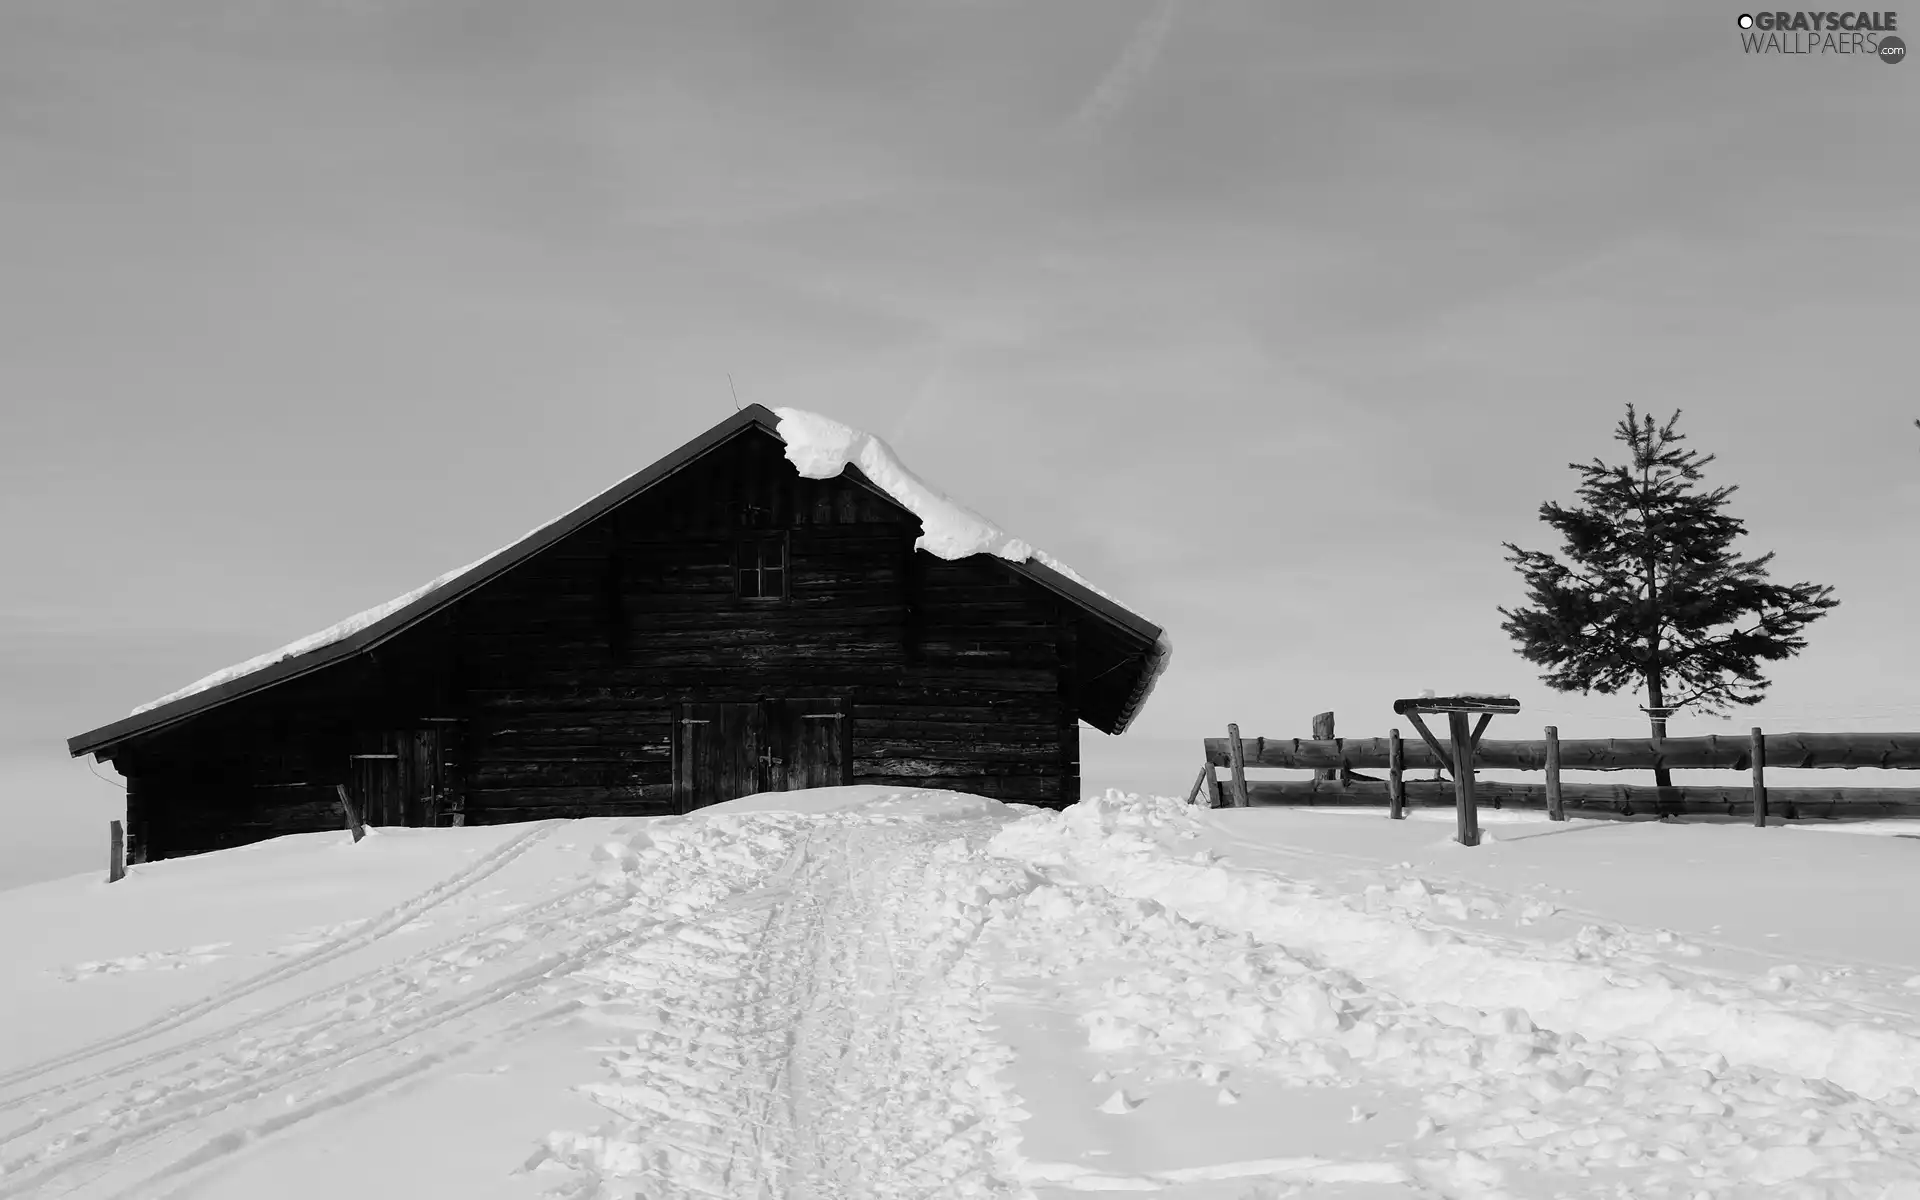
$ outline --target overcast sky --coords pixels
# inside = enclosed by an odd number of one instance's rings
[[[60,744],[163,692],[411,588],[573,506],[732,412],[729,372],[743,400],[813,409],[883,435],[920,474],[1056,555],[1172,632],[1175,666],[1126,739],[1084,734],[1088,782],[1184,788],[1206,733],[1305,735],[1313,711],[1335,709],[1342,734],[1384,734],[1393,698],[1428,688],[1513,689],[1527,708],[1491,736],[1639,734],[1638,698],[1548,694],[1497,627],[1521,593],[1499,543],[1552,547],[1538,504],[1572,497],[1570,461],[1608,455],[1625,401],[1682,421],[1783,580],[1833,583],[1841,602],[1750,720],[1677,723],[1674,730],[1919,728],[1920,438],[1913,343],[1920,316],[1920,64],[1742,55],[1732,6],[1218,2],[556,3],[7,0],[0,7],[0,749],[0,884],[96,867],[122,796]]]

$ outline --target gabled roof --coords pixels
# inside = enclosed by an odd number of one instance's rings
[[[351,630],[329,638],[330,630],[211,677],[122,719],[68,739],[70,756],[110,751],[114,745],[370,651],[665,480],[744,431],[758,428],[780,440],[781,416],[756,403],[741,410],[659,460],[577,508],[492,555],[397,600],[333,628]],[[1129,687],[1108,732],[1122,733],[1143,705],[1170,652],[1164,631],[1064,570],[1046,564],[1037,556],[1023,561],[994,555],[1010,570],[1054,592],[1120,633],[1122,641],[1142,646],[1137,661],[1127,661]],[[849,464],[849,477],[881,494],[889,495]]]

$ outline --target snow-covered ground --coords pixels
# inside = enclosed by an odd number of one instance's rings
[[[1085,1191],[1145,1191],[1173,1197],[1920,1197],[1920,917],[1908,885],[1920,848],[1911,837],[1706,824],[1567,822],[1488,812],[1481,848],[1455,846],[1442,815],[1270,809],[1211,812],[1116,793],[1055,814],[949,793],[846,788],[748,798],[682,818],[553,822],[518,826],[304,835],[203,857],[137,866],[124,883],[72,878],[0,894],[0,1197],[666,1197],[1063,1196]]]

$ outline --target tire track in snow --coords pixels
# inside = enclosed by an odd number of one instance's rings
[[[368,921],[351,933],[333,938],[306,954],[231,985],[197,1001],[176,1008],[134,1028],[26,1066],[0,1073],[0,1089],[9,1088],[54,1071],[124,1048],[187,1023],[260,990],[279,983],[376,942],[500,870],[552,833],[560,822],[543,822],[513,837],[473,863]]]
[[[554,913],[547,930],[573,931],[573,945],[446,998],[409,975],[428,955],[417,954],[366,974],[389,982],[397,992],[377,1025],[368,1013],[332,1009],[314,1021],[282,1028],[272,1041],[258,1040],[238,1064],[234,1054],[190,1062],[157,1105],[144,1112],[122,1108],[0,1169],[0,1198],[62,1185],[68,1195],[138,1169],[138,1157],[200,1133],[207,1122],[231,1112],[238,1121],[123,1194],[148,1196],[152,1183],[198,1169],[303,1119],[406,1082],[426,1070],[499,1039],[482,1032],[452,1048],[428,1049],[422,1044],[435,1036],[451,1036],[458,1021],[485,1023],[490,1012],[507,1002],[540,990],[564,990],[563,978],[588,966],[615,944],[664,938],[715,913],[762,908],[781,893],[783,874],[803,852],[777,833],[762,838],[759,857],[722,835],[706,838],[719,850],[648,863],[639,857],[623,865],[632,894],[583,914]],[[411,1062],[317,1096],[288,1095],[293,1108],[253,1121],[245,1120],[246,1107],[306,1082],[341,1079],[353,1069],[375,1067],[382,1053],[420,1055],[425,1067]],[[569,1015],[591,1002],[577,996],[508,1028],[519,1029]],[[786,866],[769,871],[764,852],[776,848],[788,858]],[[523,936],[502,942],[509,949],[540,946],[541,938]],[[458,949],[484,936],[474,931],[449,941]],[[452,961],[450,975],[475,964]],[[296,1002],[275,1011],[283,1016],[302,1005]],[[334,986],[303,1001],[339,992]]]

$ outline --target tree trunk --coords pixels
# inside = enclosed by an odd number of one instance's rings
[[[1655,560],[1650,555],[1644,562],[1649,612],[1653,626],[1649,634],[1645,673],[1652,738],[1665,739],[1667,731],[1667,714],[1664,704],[1659,596]],[[1661,767],[1655,769],[1655,784],[1658,789],[1672,788],[1671,770]],[[1670,806],[1663,791],[1658,807],[1662,816],[1668,815]],[[1642,513],[1643,519],[1647,516],[1644,507]]]
[[[1646,677],[1649,703],[1648,705],[1652,738],[1665,739],[1667,735],[1667,713],[1664,703],[1663,681],[1658,671],[1650,671]],[[1654,772],[1656,789],[1667,789],[1673,786],[1671,771],[1665,767],[1657,767]],[[1672,815],[1678,811],[1669,803],[1666,793],[1662,790],[1658,806],[1660,815]]]

